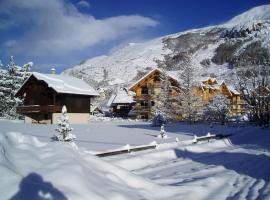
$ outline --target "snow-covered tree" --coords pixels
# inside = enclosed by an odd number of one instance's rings
[[[223,126],[229,113],[230,109],[230,103],[228,99],[223,95],[216,95],[213,99],[213,100],[209,102],[209,104],[205,107],[204,112],[204,116],[209,119],[212,120],[216,120],[220,121]]]
[[[242,94],[244,99],[248,105],[248,109],[249,113],[254,121],[258,123],[259,126],[265,125],[269,125],[270,121],[270,96],[269,98],[270,92],[270,64],[263,65],[252,65],[243,67],[239,67],[236,72],[236,75],[239,88]]]
[[[172,99],[171,95],[172,89],[171,83],[168,75],[164,69],[160,75],[161,85],[161,90],[160,97],[159,95],[161,105],[160,106],[161,109],[160,110],[164,112],[167,116],[170,116],[171,111],[172,107]]]
[[[0,116],[2,117],[11,118],[15,118],[19,117],[17,113],[16,112],[16,107],[22,103],[23,101],[22,99],[15,97],[15,95],[18,90],[29,75],[28,71],[32,65],[32,63],[27,64],[22,67],[16,65],[13,56],[11,56],[10,61],[6,68],[8,69],[1,69],[0,74]]]
[[[165,125],[163,124],[162,123],[160,131],[160,135],[158,135],[162,138],[166,138],[167,136],[165,129]]]
[[[57,135],[55,135],[57,139],[57,140],[62,141],[71,141],[77,138],[76,137],[76,136],[70,132],[74,129],[70,127],[69,118],[68,114],[67,113],[67,109],[65,105],[62,108],[62,115],[59,117],[58,122],[57,128],[55,130],[60,133]]]
[[[178,101],[178,112],[182,113],[182,118],[187,119],[191,122],[192,121],[196,121],[196,119],[199,113],[201,113],[202,109],[202,98],[197,95],[195,89],[194,89],[197,83],[196,81],[195,72],[195,68],[190,61],[190,57],[186,56],[184,61],[181,64],[181,69],[178,74],[178,78],[180,82],[180,92],[177,99]]]
[[[154,115],[153,119],[152,120],[152,125],[155,126],[161,126],[161,125],[166,123],[166,118],[165,114],[160,111],[156,109]]]
[[[160,74],[160,80],[161,88],[160,93],[157,99],[156,104],[152,109],[152,113],[154,116],[153,121],[155,124],[157,121],[160,126],[163,123],[165,123],[167,118],[171,118],[172,116],[172,98],[171,94],[172,88],[171,84],[170,79],[165,70],[163,70]],[[159,123],[160,121],[161,123],[160,125]]]

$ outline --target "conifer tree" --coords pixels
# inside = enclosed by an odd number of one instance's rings
[[[29,75],[28,71],[32,65],[32,63],[31,62],[27,64],[22,67],[16,65],[13,56],[11,56],[10,59],[9,63],[6,68],[8,69],[4,70],[2,66],[2,69],[0,69],[0,105],[0,116],[13,119],[19,117],[17,113],[16,112],[16,107],[21,104],[22,104],[23,100],[15,96],[18,90]]]
[[[58,120],[58,124],[56,129],[54,130],[60,133],[58,134],[60,135],[56,135],[57,140],[62,141],[71,141],[77,138],[76,137],[76,136],[70,133],[70,132],[74,129],[70,127],[69,118],[68,114],[67,113],[67,109],[65,105],[62,108],[62,114]]]

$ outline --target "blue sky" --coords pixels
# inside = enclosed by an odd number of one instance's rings
[[[74,65],[85,59],[95,56],[109,53],[113,50],[130,42],[139,42],[164,35],[201,27],[222,23],[243,12],[253,7],[270,3],[270,0],[190,0],[186,1],[182,0],[73,0],[11,0],[0,0],[0,58],[5,65],[10,55],[14,55],[16,60],[19,65],[30,61],[34,62],[33,71],[49,72],[50,68],[55,67],[58,73],[64,69]]]

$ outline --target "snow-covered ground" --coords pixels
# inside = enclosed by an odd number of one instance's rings
[[[33,125],[3,121],[0,121],[0,188],[1,194],[0,199],[117,199],[270,199],[270,129],[261,129],[257,127],[238,125],[221,126],[215,125],[211,128],[206,124],[189,125],[184,123],[166,125],[168,139],[160,139],[155,136],[159,134],[158,128],[152,127],[147,123],[131,121],[115,122],[93,122],[87,125],[74,125],[74,133],[77,137],[76,145],[51,141],[55,126],[51,125]],[[155,140],[160,143],[156,149],[104,158],[103,159],[93,156],[89,152],[120,148],[127,144],[134,145],[147,144]],[[209,131],[213,133],[233,134],[229,139],[219,140],[197,144],[189,144],[183,141],[192,139],[193,135],[204,135]],[[181,141],[175,142],[176,136]]]

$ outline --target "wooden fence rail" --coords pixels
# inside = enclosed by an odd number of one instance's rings
[[[155,149],[157,145],[146,145],[148,146],[143,146],[135,147],[127,149],[112,151],[105,152],[97,154],[95,155],[99,157],[104,157],[116,155],[128,153],[140,151],[145,150],[151,149]]]
[[[158,144],[150,144],[152,145],[141,146],[133,147],[125,149],[110,151],[105,152],[96,154],[94,155],[100,157],[105,157],[117,155],[129,153],[134,152],[146,150],[152,149],[156,149],[157,145]],[[225,135],[219,134],[217,135],[209,135],[198,137],[196,138],[196,142],[192,142],[195,143],[202,141],[208,141],[212,139],[222,139],[230,136],[230,134]]]

